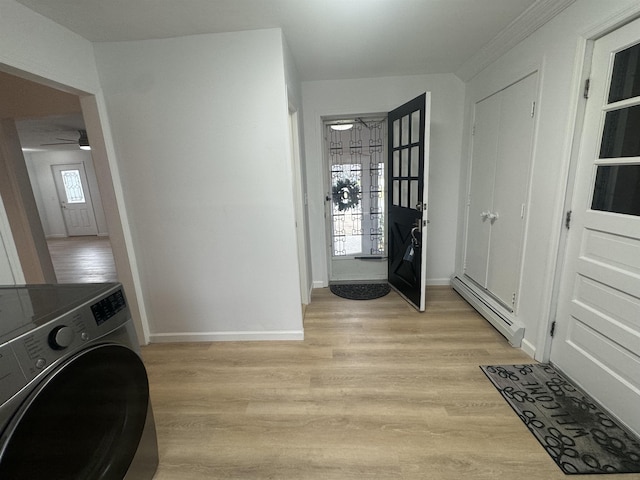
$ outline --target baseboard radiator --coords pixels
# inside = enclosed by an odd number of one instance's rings
[[[477,291],[475,286],[455,275],[451,281],[452,288],[457,292],[472,306],[497,330],[506,338],[513,347],[520,347],[524,336],[524,327],[521,323],[510,318],[502,312],[497,302]]]

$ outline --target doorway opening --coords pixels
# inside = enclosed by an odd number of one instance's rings
[[[39,245],[41,263],[52,263],[52,271],[42,268],[47,272],[42,279],[29,274],[25,280],[31,282],[82,283],[116,281],[115,263],[91,149],[87,136],[80,97],[73,93],[69,93],[7,73],[1,72],[0,77],[0,96],[14,99],[1,113],[7,118],[4,130],[5,140],[13,130],[12,161],[4,160],[8,174],[20,179],[19,193],[4,188],[3,193],[14,212],[21,211],[32,227],[29,233],[30,240]],[[14,207],[13,196],[20,195],[21,210]],[[23,243],[21,238],[13,241]]]
[[[387,126],[386,117],[378,116],[346,118],[329,118],[324,120],[324,150],[326,162],[326,181],[327,191],[326,200],[327,236],[329,248],[329,278],[331,282],[359,280],[387,280],[386,214]]]

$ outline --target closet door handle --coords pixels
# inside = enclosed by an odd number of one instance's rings
[[[500,216],[496,213],[489,213],[489,215],[487,217],[492,223],[498,219],[499,217]]]
[[[485,220],[490,217],[491,213],[492,212],[486,211],[482,211],[480,215],[483,220]]]

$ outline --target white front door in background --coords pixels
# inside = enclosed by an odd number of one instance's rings
[[[577,167],[566,259],[563,274],[550,360],[636,433],[640,434],[640,138],[640,22],[639,19],[595,41],[590,85],[591,89],[585,113],[585,121]]]
[[[89,189],[87,187],[87,180],[83,163],[73,163],[75,164],[57,165],[52,165],[52,171],[68,236],[97,235],[97,226]]]

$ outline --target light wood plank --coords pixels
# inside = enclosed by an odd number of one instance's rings
[[[118,281],[109,237],[87,236],[74,237],[48,239],[47,243],[58,283],[89,283],[112,282]]]
[[[160,466],[155,480],[267,479],[316,480],[382,479],[419,480],[499,479],[558,480],[566,478],[479,369],[480,364],[516,364],[533,362],[525,353],[509,346],[506,340],[449,288],[430,288],[426,313],[419,314],[394,293],[373,301],[350,301],[335,296],[326,289],[315,290],[305,315],[305,340],[300,342],[235,342],[151,345],[143,348],[159,436]],[[605,479],[639,480],[640,475],[613,476]]]

